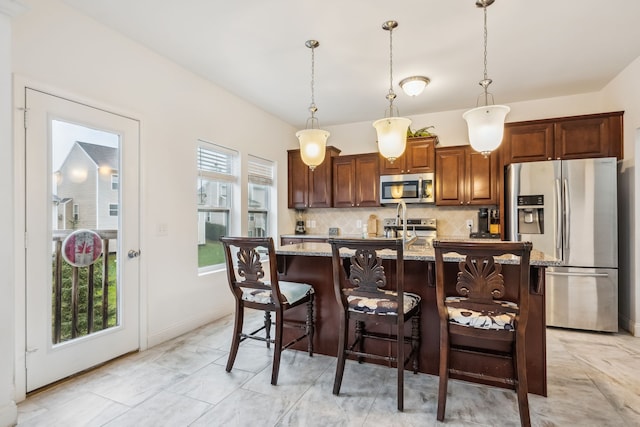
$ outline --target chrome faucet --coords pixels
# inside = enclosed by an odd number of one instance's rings
[[[417,239],[417,235],[415,235],[415,229],[414,231],[414,235],[410,236],[407,229],[407,208],[406,203],[402,200],[400,200],[397,206],[396,213],[396,226],[400,226],[400,210],[402,207],[402,237],[403,245],[404,249],[408,249]]]

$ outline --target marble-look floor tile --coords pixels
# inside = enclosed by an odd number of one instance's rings
[[[227,372],[224,367],[216,364],[212,364],[203,368],[198,372],[171,386],[167,390],[212,404],[218,403],[240,387],[248,380],[253,377],[253,373],[237,369]]]
[[[65,404],[49,409],[43,411],[34,416],[27,416],[22,408],[19,415],[18,425],[26,427],[77,427],[101,426],[122,414],[126,413],[131,408],[113,401],[91,393],[87,393],[81,395]]]
[[[160,392],[108,423],[104,424],[105,427],[137,427],[178,426],[187,426],[197,419],[209,409],[211,405],[188,397],[165,391]]]
[[[284,396],[268,394],[267,395],[243,389],[238,389],[211,409],[190,425],[190,427],[205,427],[218,426],[239,427],[274,426],[281,417],[289,410],[293,403],[293,401]]]

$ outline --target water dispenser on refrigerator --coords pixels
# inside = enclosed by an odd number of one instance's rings
[[[544,234],[544,195],[527,195],[525,196],[518,196],[517,201],[517,220],[518,218],[517,229],[519,234]]]

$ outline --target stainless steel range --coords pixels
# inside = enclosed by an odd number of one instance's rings
[[[413,244],[413,246],[423,246],[431,249],[433,240],[437,239],[437,222],[435,218],[407,218],[407,230],[412,235],[416,235],[417,239]],[[402,235],[403,224],[402,219],[397,220],[396,218],[385,218],[383,221],[384,232],[386,237],[396,237]]]

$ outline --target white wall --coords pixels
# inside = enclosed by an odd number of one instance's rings
[[[197,272],[196,161],[196,140],[200,138],[238,150],[241,154],[241,165],[246,168],[247,153],[275,161],[280,190],[278,197],[275,235],[291,223],[293,214],[286,208],[286,150],[297,146],[294,128],[245,101],[206,81],[73,10],[57,0],[25,0],[31,9],[15,20],[13,27],[13,72],[39,87],[141,120],[141,246],[142,296],[146,306],[142,307],[143,348],[176,336],[232,311],[232,302],[224,271],[199,277]],[[236,219],[235,233],[246,232],[246,215]],[[157,224],[167,224],[168,237],[156,237]],[[247,202],[243,199],[237,203],[245,208]],[[245,177],[240,186],[246,189]]]
[[[7,209],[0,209],[0,234],[4,244],[0,245],[0,296],[0,370],[0,427],[14,425],[17,419],[17,409],[14,396],[14,344],[15,330],[13,297],[14,293],[14,266],[13,247],[11,243],[14,239],[14,211],[10,208],[13,204],[14,196],[14,166],[12,137],[11,72],[11,19],[18,11],[18,4],[4,0],[0,0],[0,153],[0,198],[6,201]]]
[[[640,230],[636,225],[640,217],[640,209],[636,204],[640,199],[638,192],[640,188],[640,179],[635,172],[635,153],[640,140],[640,82],[637,78],[640,74],[640,58],[637,58],[607,85],[603,91],[605,108],[624,110],[624,159],[619,166],[619,231],[620,295],[620,311],[622,326],[637,336],[640,335],[640,279],[637,275],[637,266],[640,261],[640,238],[638,234]]]

